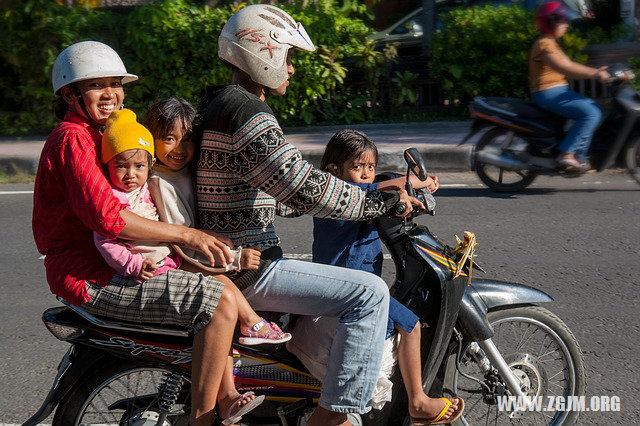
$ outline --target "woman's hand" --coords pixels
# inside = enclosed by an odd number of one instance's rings
[[[594,76],[600,83],[604,84],[608,83],[608,82],[611,77],[610,73],[607,71],[608,67],[604,66],[599,68]]]
[[[150,259],[144,259],[142,263],[141,270],[138,276],[138,279],[143,282],[148,280],[152,278],[154,274],[158,267],[155,262]]]
[[[214,235],[212,233],[185,227],[184,230],[185,234],[183,239],[186,246],[202,253],[208,258],[210,265],[220,265],[224,267],[229,263],[233,263],[233,257],[229,251],[229,247],[233,248],[231,241],[226,237]]]
[[[254,249],[248,248],[242,250],[242,253],[240,261],[240,265],[242,270],[253,270],[258,269],[260,261],[261,256],[261,252]]]

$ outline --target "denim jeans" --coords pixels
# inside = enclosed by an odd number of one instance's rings
[[[245,289],[243,293],[253,308],[257,310],[289,313],[314,317],[325,316],[338,318],[338,323],[331,347],[327,372],[323,382],[319,405],[331,411],[345,413],[353,412],[366,413],[371,409],[368,405],[373,393],[381,365],[381,359],[386,330],[389,302],[388,288],[381,278],[371,273],[328,265],[318,264],[289,259],[278,259],[270,265],[255,285]],[[304,344],[314,345],[313,336],[303,337]]]
[[[574,153],[580,162],[584,162],[590,146],[593,135],[599,123],[602,115],[600,109],[594,101],[568,89],[568,86],[563,85],[532,93],[531,98],[537,105],[558,115],[574,120],[574,124],[570,127],[564,139],[558,146],[558,150],[565,153]]]

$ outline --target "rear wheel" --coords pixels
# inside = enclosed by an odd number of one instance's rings
[[[640,136],[632,141],[626,149],[625,154],[625,164],[629,172],[634,179],[640,184]]]
[[[474,169],[482,182],[490,188],[498,192],[515,192],[523,190],[532,183],[536,176],[536,174],[527,170],[513,170],[500,167],[482,162],[475,155],[474,164]],[[512,132],[502,128],[494,127],[485,133],[476,146],[474,152],[486,151],[500,155],[512,153],[515,157],[519,153],[524,153],[528,147],[528,143]]]
[[[53,426],[107,425],[140,426],[155,425],[159,416],[159,391],[164,385],[164,379],[169,370],[125,362],[119,362],[105,366],[79,384],[59,405],[53,420]],[[182,400],[171,407],[171,413],[163,423],[164,426],[188,426],[188,408]],[[188,388],[188,382],[183,387]]]

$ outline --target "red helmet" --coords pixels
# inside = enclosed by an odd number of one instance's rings
[[[552,1],[541,5],[536,12],[535,24],[539,31],[546,34],[552,33],[559,22],[569,22],[579,17],[580,15],[559,1]]]

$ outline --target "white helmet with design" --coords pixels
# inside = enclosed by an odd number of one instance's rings
[[[95,78],[110,77],[122,77],[122,84],[134,81],[138,79],[136,75],[128,73],[119,55],[110,47],[105,44],[94,41],[85,41],[76,43],[66,48],[59,54],[54,63],[52,73],[52,81],[54,94],[64,86],[76,82]]]
[[[301,23],[297,22],[287,13],[276,7],[268,5],[257,4],[244,7],[234,14],[225,25],[218,40],[218,56],[247,73],[255,82],[270,88],[276,88],[282,85],[288,78],[286,59],[289,48],[296,48],[307,51],[314,51],[315,47]]]

